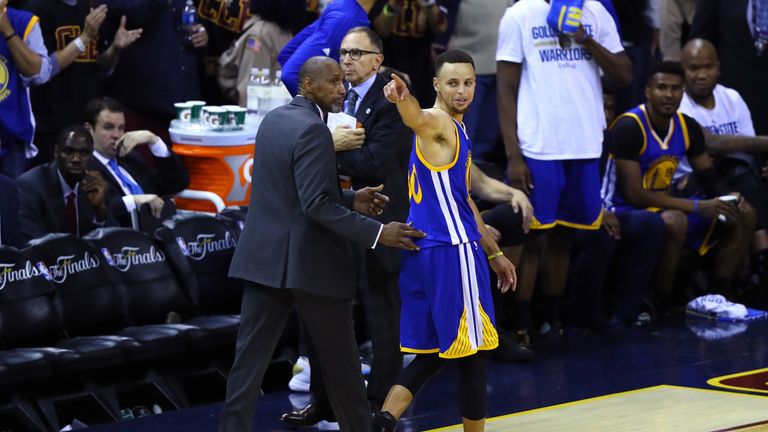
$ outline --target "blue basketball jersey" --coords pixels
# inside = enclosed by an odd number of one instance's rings
[[[658,136],[652,126],[645,105],[642,104],[621,115],[616,121],[624,117],[628,117],[634,119],[640,127],[643,135],[643,144],[640,151],[639,163],[641,168],[642,184],[644,189],[666,194],[671,186],[674,174],[681,159],[685,156],[690,144],[688,129],[682,114],[678,111],[672,118],[670,129],[664,139]],[[626,201],[617,185],[617,175],[615,163],[612,156],[609,159],[602,187],[602,194],[604,206],[609,209],[633,208]]]
[[[457,245],[481,239],[472,209],[469,204],[471,157],[471,143],[460,123],[453,119],[457,146],[453,162],[439,167],[432,166],[421,153],[418,146],[419,138],[415,133],[409,165],[409,191],[410,211],[408,220],[414,227],[427,233],[427,237],[415,241],[422,248],[439,245]]]
[[[7,42],[0,40],[0,141],[4,144],[13,142],[17,140],[27,144],[31,143],[34,135],[34,122],[29,100],[29,91],[22,81]],[[30,12],[9,8],[6,12],[11,25],[20,39],[25,40],[39,19]]]

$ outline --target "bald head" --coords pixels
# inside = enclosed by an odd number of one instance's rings
[[[714,58],[715,61],[718,61],[717,51],[714,45],[706,39],[696,38],[698,39],[693,39],[686,43],[681,53],[682,64],[684,64],[692,59],[704,57],[709,57]]]
[[[315,56],[307,60],[302,66],[299,72],[299,94],[318,105],[325,112],[339,112],[343,104],[345,94],[345,90],[343,84],[343,75],[339,64],[334,60],[329,57],[321,56]]]
[[[717,51],[714,45],[708,41],[703,39],[693,39],[686,44],[681,52],[682,65],[685,72],[685,90],[688,95],[701,105],[704,105],[710,108],[713,103],[713,91],[719,77],[720,72]]]

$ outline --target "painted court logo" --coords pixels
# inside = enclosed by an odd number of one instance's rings
[[[39,275],[40,275],[40,271],[29,261],[26,261],[23,267],[16,269],[16,264],[0,263],[0,290],[4,289],[7,283],[19,282],[30,279]]]
[[[9,96],[11,92],[8,88],[10,78],[9,71],[7,66],[8,60],[4,56],[0,55],[0,101],[4,100]]]
[[[134,266],[146,265],[165,261],[165,255],[153,246],[150,246],[148,250],[142,252],[140,247],[123,246],[120,252],[112,253],[106,248],[102,248],[101,251],[108,263],[121,272],[126,272]]]

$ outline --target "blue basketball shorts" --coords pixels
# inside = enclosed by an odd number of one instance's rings
[[[534,216],[531,229],[548,229],[557,225],[586,230],[596,230],[600,228],[602,219],[602,204],[600,195],[601,183],[599,175],[599,159],[567,160],[540,160],[524,157],[525,161],[530,171],[533,185],[530,196],[530,200],[534,209]]]
[[[475,354],[479,350],[490,350],[499,346],[490,288],[488,260],[477,241],[458,245],[434,246],[415,251],[405,251],[400,275],[401,307],[401,351],[408,353],[438,353],[441,358],[458,358]]]

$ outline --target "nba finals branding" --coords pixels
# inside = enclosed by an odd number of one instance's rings
[[[224,238],[216,239],[216,234],[198,234],[195,241],[189,242],[182,248],[182,252],[187,256],[194,260],[199,261],[204,259],[208,253],[214,253],[227,250],[228,249],[233,249],[236,247],[236,243],[229,232],[226,232]],[[179,236],[176,241],[181,244],[185,241]]]
[[[81,259],[75,259],[75,255],[61,256],[57,258],[55,265],[48,266],[47,270],[50,276],[51,281],[59,284],[64,283],[69,276],[74,274],[88,271],[98,267],[100,263],[98,257],[92,256],[89,252],[85,252]]]
[[[4,289],[7,283],[20,282],[41,275],[40,271],[29,261],[26,261],[22,267],[16,269],[16,264],[0,263],[0,290]]]
[[[7,58],[1,55],[0,56],[0,103],[4,100],[9,96],[11,92],[8,88],[8,86],[10,79],[9,71],[7,66],[8,62]]]
[[[101,250],[107,261],[111,266],[122,272],[126,272],[134,266],[146,265],[165,261],[165,256],[162,252],[157,250],[154,246],[150,246],[149,249],[142,252],[140,247],[123,246],[120,252],[112,253],[106,248],[102,248]]]

